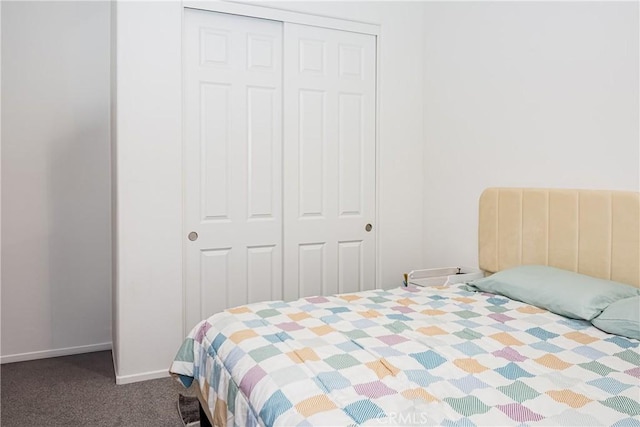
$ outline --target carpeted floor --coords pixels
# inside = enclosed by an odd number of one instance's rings
[[[178,387],[173,379],[167,378],[116,386],[111,353],[106,351],[26,362],[5,364],[0,367],[1,398],[0,423],[3,427],[80,426],[111,427],[120,426],[179,427],[184,426],[177,411]]]

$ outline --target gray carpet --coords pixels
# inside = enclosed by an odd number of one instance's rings
[[[85,354],[2,365],[0,369],[1,393],[0,423],[2,427],[47,426],[90,426],[103,427],[128,426],[153,427],[157,426],[176,427],[184,426],[177,411],[178,387],[173,379],[167,378],[125,385],[116,385],[110,351]]]
[[[199,403],[197,397],[191,397],[180,395],[178,403],[178,408],[180,416],[184,425],[188,427],[200,427],[199,419],[200,421]]]

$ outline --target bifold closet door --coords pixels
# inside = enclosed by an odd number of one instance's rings
[[[282,23],[278,22],[204,11],[185,9],[183,51],[184,95],[184,185],[185,291],[185,328],[189,329],[202,319],[226,308],[252,302],[282,298]]]
[[[304,296],[351,292],[375,288],[375,237],[377,226],[375,222],[375,104],[376,37],[371,35],[285,23],[284,28],[284,233],[284,298],[289,300]]]

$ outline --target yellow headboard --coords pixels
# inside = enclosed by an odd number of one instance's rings
[[[548,265],[588,275],[612,280],[640,287],[640,193],[620,191],[510,188],[488,188],[481,194],[479,212],[479,266],[483,270],[491,273],[515,266],[529,264]]]

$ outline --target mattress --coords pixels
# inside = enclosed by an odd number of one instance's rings
[[[229,309],[200,322],[184,341],[169,371],[186,387],[195,380],[217,426],[402,425],[616,425],[640,425],[640,358],[639,341],[605,333],[585,321],[565,318],[539,308],[491,294],[471,292],[463,286],[419,288],[405,287],[323,297],[310,297],[291,302],[264,302]]]

